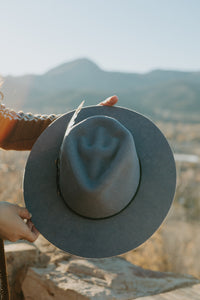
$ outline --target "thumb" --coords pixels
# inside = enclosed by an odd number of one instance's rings
[[[30,219],[32,217],[31,213],[28,213],[30,212],[26,209],[28,208],[20,207],[19,206],[19,211],[18,212],[19,216],[23,219]]]
[[[100,103],[100,105],[107,106],[111,106],[115,105],[118,101],[118,97],[116,95],[112,95],[114,96],[109,97]]]

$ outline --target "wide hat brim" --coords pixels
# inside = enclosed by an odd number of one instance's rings
[[[119,107],[95,106],[90,106],[82,109],[76,120],[77,123],[91,116],[98,115],[104,115],[112,117],[116,119],[128,129],[133,135],[140,164],[141,170],[140,183],[136,194],[128,206],[118,214],[104,219],[89,219],[81,216],[70,210],[61,197],[58,191],[57,184],[57,172],[56,161],[58,157],[60,148],[67,125],[73,114],[73,112],[66,113],[55,121],[43,132],[34,145],[27,162],[24,177],[24,197],[27,208],[33,215],[32,220],[36,227],[44,237],[57,247],[69,253],[79,256],[89,258],[98,258],[114,256],[124,253],[135,248],[144,242],[158,229],[168,212],[174,196],[176,181],[176,173],[175,164],[172,152],[168,143],[164,136],[154,123],[144,116],[131,110]]]

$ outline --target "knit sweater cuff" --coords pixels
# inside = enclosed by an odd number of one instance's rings
[[[0,103],[0,147],[6,150],[30,150],[37,139],[46,127],[56,119],[61,115],[34,115],[31,113],[16,112],[10,109],[5,107],[6,106]]]

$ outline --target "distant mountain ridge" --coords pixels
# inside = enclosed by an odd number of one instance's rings
[[[41,75],[8,76],[4,78],[4,84],[2,90],[5,95],[5,103],[15,109],[44,113],[61,113],[73,109],[84,99],[86,100],[86,105],[92,105],[113,94],[117,94],[120,98],[119,105],[133,109],[157,119],[200,121],[199,115],[200,111],[200,72],[188,72],[161,70],[156,70],[143,74],[105,71],[89,59],[81,58],[58,66]]]

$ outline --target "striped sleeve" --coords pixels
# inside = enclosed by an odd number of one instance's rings
[[[6,108],[4,104],[0,104],[0,147],[6,150],[30,150],[35,142],[39,136],[47,126],[61,115],[53,115],[55,114],[47,115],[35,115],[31,113],[16,112],[8,108]]]

